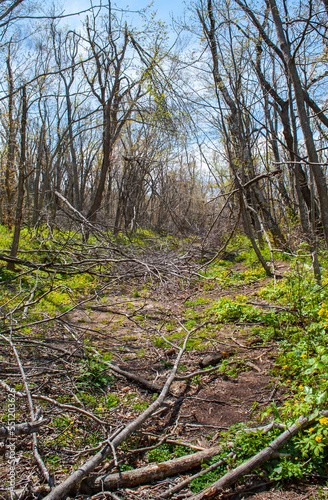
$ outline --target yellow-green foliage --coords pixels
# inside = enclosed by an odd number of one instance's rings
[[[0,225],[0,249],[2,250],[10,248],[12,240],[12,233],[7,227]]]
[[[6,270],[6,263],[1,263],[0,268],[0,306],[6,315],[13,313],[16,320],[21,319],[24,312],[24,322],[43,318],[45,314],[52,316],[64,312],[72,307],[83,297],[90,294],[98,284],[98,279],[87,273],[78,273],[71,275],[56,274],[41,270],[37,271],[30,268],[18,268],[16,273]],[[35,263],[60,262],[60,251],[69,240],[71,244],[80,243],[82,237],[75,233],[53,231],[51,235],[48,228],[44,228],[31,236],[31,231],[24,227],[21,233],[19,253],[18,257]],[[2,251],[9,250],[13,234],[6,228],[0,225],[0,244]],[[29,303],[28,310],[23,308]]]
[[[231,268],[231,264],[224,261],[219,261],[219,262],[211,266],[206,273],[206,277],[215,279],[215,282],[223,287],[232,287],[243,283],[247,284],[259,280],[264,279],[266,276],[265,270],[257,265],[250,269],[246,269],[237,271]]]

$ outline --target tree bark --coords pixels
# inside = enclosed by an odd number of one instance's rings
[[[7,437],[12,435],[24,435],[31,434],[35,432],[38,432],[41,426],[46,424],[50,421],[48,420],[41,420],[35,421],[36,422],[16,424],[12,429],[11,427],[1,426],[0,429],[0,437]]]
[[[13,193],[14,189],[13,185],[14,179],[14,169],[15,147],[15,141],[16,129],[13,116],[14,100],[14,86],[10,55],[10,44],[9,46],[7,61],[6,60],[8,79],[8,132],[7,145],[8,149],[7,154],[5,177],[6,205],[7,205],[6,218],[7,225],[11,228],[13,223],[12,217],[13,205],[12,207],[13,199]]]
[[[129,488],[144,484],[150,483],[161,480],[167,477],[171,477],[199,467],[204,463],[206,463],[212,458],[220,452],[221,447],[217,446],[196,453],[159,463],[155,463],[138,469],[111,474],[96,478],[95,481],[88,482],[88,486],[91,487],[92,491],[111,490],[128,487]]]
[[[25,190],[24,186],[25,182],[26,175],[25,171],[26,149],[26,135],[27,113],[26,88],[24,84],[22,91],[22,108],[21,131],[21,149],[19,165],[19,173],[18,186],[17,203],[15,219],[15,223],[14,232],[10,254],[10,258],[15,258],[17,255],[19,244],[20,235],[22,219],[23,215],[23,206]],[[12,262],[8,262],[7,269],[13,271],[15,270],[15,264]]]

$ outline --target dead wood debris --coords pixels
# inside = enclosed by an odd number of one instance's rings
[[[18,436],[23,435],[27,435],[39,431],[41,427],[49,423],[49,419],[40,419],[40,420],[32,422],[17,424],[8,428],[8,426],[0,426],[0,437],[7,437],[10,435],[14,435]]]
[[[103,364],[107,365],[109,369],[118,374],[123,376],[129,380],[135,382],[142,387],[143,387],[150,391],[150,392],[157,393],[161,392],[162,387],[157,384],[147,380],[145,378],[126,370],[124,370],[115,365],[111,363],[106,361],[102,361]],[[96,349],[92,348],[92,350],[97,356],[101,357],[100,353]]]
[[[115,458],[108,467],[118,463],[116,454],[118,445],[140,428],[145,421],[156,416],[156,412],[163,410],[164,400],[169,393],[172,382],[187,381],[198,375],[205,376],[217,371],[218,367],[195,371],[181,376],[176,373],[184,348],[180,350],[173,368],[169,374],[165,370],[166,384],[160,385],[133,373],[127,362],[128,369],[124,369],[112,363],[104,361],[99,352],[93,349],[93,353],[99,356],[101,363],[107,365],[108,369],[145,389],[149,392],[161,394],[156,401],[136,419],[114,431],[111,427],[113,423],[102,419],[82,407],[61,403],[50,397],[40,394],[40,389],[34,393],[27,386],[26,393],[15,390],[14,394],[24,401],[29,394],[31,415],[33,416],[32,399],[43,400],[57,408],[60,413],[73,412],[91,420],[102,428],[105,433],[110,432],[109,437],[97,446],[79,451],[63,450],[72,456],[79,469],[57,486],[50,493],[50,487],[45,486],[33,489],[25,488],[15,491],[19,497],[44,496],[49,500],[56,500],[65,496],[70,492],[74,495],[82,478],[81,489],[91,490],[92,494],[103,488],[108,489],[112,487],[133,487],[140,484],[145,484],[192,470],[201,464],[195,457],[203,455],[204,461],[212,457],[211,453],[219,448],[204,449],[197,453],[166,462],[116,474],[100,475],[99,466],[109,454]],[[212,498],[212,491],[216,495],[252,469],[264,461],[271,459],[286,440],[292,437],[293,427],[286,430],[280,425],[284,433],[271,444],[272,452],[264,450],[242,466],[224,476],[201,496],[192,496],[193,499]],[[117,259],[114,263],[122,265],[123,272],[119,278],[140,275],[154,276],[161,281],[166,272],[166,263],[156,261],[156,255],[145,264],[142,260],[134,259],[131,255],[126,259]],[[47,419],[35,420],[30,423],[16,424],[12,432],[18,436],[34,433],[32,451],[37,452],[36,432],[47,423]],[[182,481],[178,484],[160,493],[158,498],[166,498],[180,491],[196,478],[218,468],[226,459],[222,459],[208,468]],[[15,337],[22,343],[56,351],[66,360],[75,355],[75,353],[62,348],[27,339]],[[155,446],[145,447],[125,453],[124,457],[151,449],[165,442],[197,449],[195,445],[177,439],[163,438]],[[208,424],[195,424],[188,422],[185,427],[201,429],[212,428],[228,429],[228,427]],[[205,357],[201,364],[202,368],[220,362],[224,356],[219,353],[217,359],[211,359],[209,363]],[[77,459],[84,454],[99,452],[80,467]],[[172,275],[183,276],[175,262],[172,260],[170,271]],[[114,493],[104,491],[90,498],[102,498],[101,495],[111,498],[120,498]],[[42,468],[42,459],[34,454],[45,479],[49,481],[48,471]],[[117,310],[95,306],[93,309],[119,315]],[[258,349],[258,347],[248,346],[240,343],[232,336],[233,342],[243,349]],[[311,417],[298,425],[297,430],[311,424]],[[8,434],[8,430],[4,425],[0,430],[0,436],[5,438]],[[167,357],[172,355],[179,349],[175,346],[166,352]],[[210,399],[205,401],[228,405],[225,401]],[[123,314],[128,320],[132,318],[141,308],[131,314]],[[0,385],[7,390],[13,391],[5,382],[0,381]],[[97,260],[90,259],[86,264],[92,267]],[[247,363],[260,373],[260,369],[252,362]],[[261,429],[265,433],[272,428],[273,424]],[[269,397],[269,402],[277,389],[277,384]],[[154,486],[158,491],[163,489],[163,484]],[[19,326],[11,329],[11,334],[21,328]],[[64,322],[61,314],[54,319]],[[198,399],[195,395],[184,399]],[[273,346],[261,346],[261,349],[267,349]],[[245,431],[254,432],[258,430],[252,428]],[[275,443],[281,437],[281,446]],[[91,478],[91,473],[96,470],[95,477]],[[75,266],[77,260],[72,268],[72,272],[76,272]],[[185,341],[194,330],[187,334]],[[226,458],[233,456],[232,451]],[[18,370],[24,378],[22,370]],[[20,261],[21,266],[26,261]],[[49,371],[55,371],[48,366]],[[2,496],[6,499],[6,492]],[[187,494],[180,498],[187,498]],[[79,346],[78,339],[75,344]],[[262,457],[260,463],[258,456]],[[31,323],[40,324],[44,322]]]
[[[76,471],[72,474],[62,483],[54,488],[45,498],[48,500],[57,500],[65,496],[66,494],[86,477],[101,463],[108,457],[114,448],[115,448],[128,438],[129,435],[139,429],[144,422],[157,410],[159,409],[166,398],[173,382],[182,357],[186,349],[187,343],[192,333],[202,327],[202,324],[193,330],[189,331],[184,340],[183,345],[180,349],[174,365],[161,392],[156,400],[151,405],[114,437],[110,437],[107,444],[94,456],[84,464]]]
[[[203,463],[205,463],[219,453],[221,448],[217,446],[199,452],[163,462],[151,464],[145,467],[139,468],[134,470],[105,475],[97,478],[93,481],[87,483],[90,488],[95,491],[106,490],[113,490],[121,488],[129,487],[129,488],[149,483],[180,474],[198,467]]]

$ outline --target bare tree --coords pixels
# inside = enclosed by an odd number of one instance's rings
[[[95,188],[90,208],[88,212],[88,218],[94,220],[101,205],[107,176],[110,177],[106,188],[111,191],[111,164],[113,149],[125,124],[136,106],[137,101],[144,95],[142,84],[143,77],[136,79],[128,71],[131,66],[133,56],[128,52],[134,49],[130,44],[130,34],[127,26],[113,25],[115,21],[112,16],[111,6],[109,2],[107,10],[108,17],[106,26],[97,26],[97,17],[88,18],[86,24],[87,35],[86,40],[88,50],[92,60],[83,66],[84,75],[94,96],[99,104],[101,112],[102,142],[102,163],[98,181]]]
[[[220,109],[224,108],[221,99],[229,111],[228,116],[221,119],[221,123],[228,155],[230,168],[234,179],[237,186],[241,186],[251,179],[256,177],[254,162],[251,149],[251,138],[252,134],[250,127],[249,114],[242,97],[241,78],[241,69],[232,50],[232,70],[225,64],[220,56],[221,49],[218,37],[218,29],[212,0],[207,0],[206,8],[202,3],[197,11],[199,19],[208,43],[212,59],[212,71],[216,95]],[[256,214],[260,213],[264,223],[270,231],[278,246],[285,246],[285,239],[278,225],[272,216],[269,204],[263,191],[258,183],[254,183],[241,197],[243,207],[243,218],[246,231],[255,245],[255,240],[250,233],[251,227],[248,220],[252,220],[254,226],[258,231],[261,224]],[[228,36],[232,42],[231,23],[227,20]],[[221,71],[225,71],[230,90],[221,75]]]

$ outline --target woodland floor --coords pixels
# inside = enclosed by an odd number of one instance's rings
[[[33,328],[34,340],[45,338],[51,349],[37,349],[26,340],[24,349],[19,352],[34,394],[41,394],[59,401],[84,408],[115,428],[126,424],[137,416],[154,398],[153,394],[120,376],[111,376],[109,393],[102,388],[88,399],[80,400],[81,341],[87,342],[103,353],[112,353],[111,363],[163,386],[175,358],[176,349],[162,345],[159,333],[169,321],[174,332],[182,333],[187,310],[193,309],[201,318],[203,309],[222,296],[246,295],[249,300],[258,300],[257,293],[267,279],[223,290],[213,281],[209,287],[201,280],[184,286],[173,281],[159,286],[149,286],[145,292],[144,282],[133,282],[108,289],[102,297],[80,306],[51,327],[41,326]],[[244,367],[233,376],[221,375],[217,372],[204,376],[174,382],[165,407],[156,414],[118,450],[118,460],[123,459],[125,467],[137,468],[148,463],[146,452],[130,452],[135,449],[151,446],[165,436],[169,439],[193,444],[198,450],[217,444],[221,434],[233,424],[244,422],[260,423],[257,419],[259,410],[273,400],[278,406],[283,404],[284,395],[277,387],[275,378],[271,373],[277,350],[275,343],[263,344],[262,339],[253,335],[246,324],[217,325],[206,348],[198,345],[184,353],[179,374],[194,372],[207,362],[207,356],[220,354],[233,363]],[[83,415],[39,401],[44,415],[50,422],[39,435],[39,451],[54,476],[56,484],[60,483],[76,465],[84,462],[92,454],[92,448],[106,438],[106,428]],[[325,498],[319,492],[319,486],[291,484],[288,490],[281,490],[273,483],[264,484],[251,474],[244,485],[221,495],[221,499],[286,500]],[[19,458],[17,469],[17,488],[25,487],[27,483],[41,484],[42,480],[31,456],[31,438],[26,436],[17,441],[16,447]],[[140,499],[154,498],[181,479],[170,478],[155,485],[117,491],[119,498]],[[22,383],[14,360],[1,347],[2,355],[0,363],[1,377],[13,386]],[[29,421],[27,405],[23,400],[17,400],[19,421]],[[4,460],[0,467],[0,485],[8,471]],[[277,263],[277,270],[281,275],[287,270],[287,263]],[[187,488],[174,498],[187,498],[190,493]],[[108,401],[108,397],[114,402],[112,409],[99,401]],[[190,306],[188,302],[196,302],[200,297],[204,303]],[[233,266],[234,270],[242,269],[243,265],[239,263]],[[102,473],[113,463],[102,466]],[[88,384],[87,375],[82,382]]]

